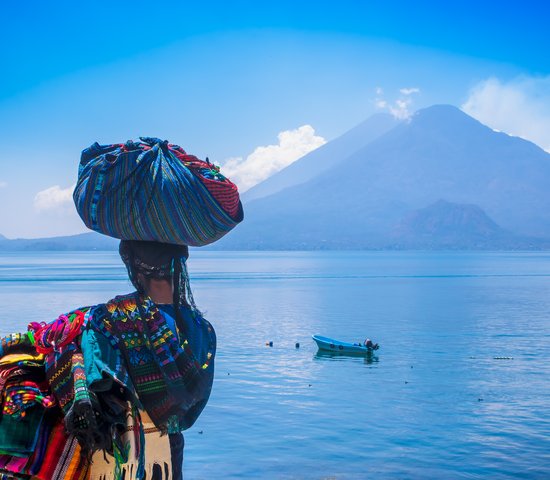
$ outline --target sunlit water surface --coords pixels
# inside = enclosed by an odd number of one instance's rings
[[[197,423],[186,434],[185,479],[244,478],[288,479],[439,478],[505,478],[550,479],[550,253],[300,252],[193,252],[189,264],[196,301],[216,328],[219,341],[212,398]],[[0,314],[2,334],[24,330],[30,321],[49,320],[74,307],[98,303],[131,289],[117,254],[100,252],[0,253]],[[311,337],[315,333],[353,342],[370,337],[382,345],[375,359],[319,356]],[[273,340],[273,349],[264,344]]]

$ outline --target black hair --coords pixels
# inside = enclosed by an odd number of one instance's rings
[[[188,256],[188,247],[184,245],[177,245],[158,242],[144,241],[122,240],[119,246],[119,253],[127,269],[129,278],[140,295],[145,296],[146,291],[140,280],[140,274],[146,278],[171,280],[173,285],[173,305],[176,315],[176,323],[181,332],[188,333],[180,309],[181,305],[189,307],[194,311],[198,311],[194,301],[190,286],[186,263]]]

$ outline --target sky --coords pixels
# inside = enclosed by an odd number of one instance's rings
[[[234,2],[143,1],[47,2],[2,1],[0,40],[0,233],[9,238],[29,238],[73,234],[85,231],[71,201],[81,150],[96,141],[104,145],[142,136],[157,136],[179,144],[190,153],[216,162],[244,191],[307,153],[335,138],[373,114],[383,110],[403,119],[418,109],[439,103],[454,104],[492,128],[529,139],[550,152],[550,34],[546,31],[550,5],[543,1],[501,2],[349,1],[327,2],[294,1]]]

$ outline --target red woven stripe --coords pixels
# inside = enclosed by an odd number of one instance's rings
[[[200,176],[201,180],[205,185],[209,191],[227,214],[234,218],[237,216],[239,204],[239,195],[237,187],[231,181],[222,182],[206,178]]]
[[[169,145],[169,147],[179,160],[185,163],[198,177],[225,212],[232,217],[236,219],[239,208],[239,195],[237,186],[227,178],[223,181],[210,179],[205,177],[200,173],[200,169],[205,168],[212,168],[207,162],[203,161],[192,155],[188,155],[182,148],[174,145]]]

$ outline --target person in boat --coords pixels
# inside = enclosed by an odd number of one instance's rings
[[[216,340],[214,329],[194,304],[187,271],[188,245],[204,245],[218,239],[243,220],[243,214],[236,187],[221,175],[216,167],[186,154],[181,148],[153,138],[141,138],[142,142],[101,146],[96,143],[83,152],[74,198],[79,213],[88,227],[121,240],[119,251],[136,292],[117,296],[105,303],[73,310],[48,323],[32,322],[27,333],[9,335],[0,341],[0,392],[3,408],[0,417],[0,478],[28,478],[38,480],[181,479],[184,441],[182,432],[191,427],[206,405],[212,388]]]

